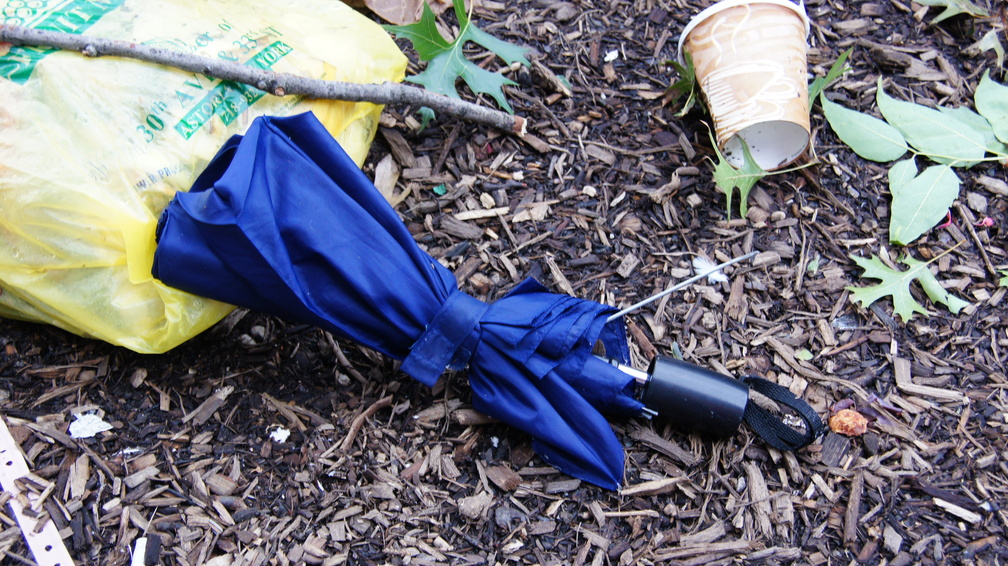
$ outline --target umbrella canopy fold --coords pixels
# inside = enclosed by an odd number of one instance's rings
[[[623,449],[602,413],[613,415],[638,414],[644,406],[634,398],[633,378],[591,354],[596,342],[601,340],[609,356],[625,362],[629,355],[622,321],[605,322],[615,309],[600,303],[552,293],[534,280],[526,280],[500,299],[489,304],[461,292],[452,273],[419,247],[392,207],[312,114],[283,118],[257,118],[244,136],[235,136],[225,144],[188,193],[178,193],[161,217],[152,273],[164,283],[195,294],[320,327],[398,359],[404,372],[431,386],[446,368],[467,370],[476,409],[533,435],[535,449],[547,462],[572,475],[610,489],[618,488],[623,472]]]

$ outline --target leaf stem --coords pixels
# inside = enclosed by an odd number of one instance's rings
[[[961,240],[953,246],[945,250],[933,258],[924,263],[924,265],[929,265],[935,261],[946,255],[950,253],[965,243],[965,240]]]
[[[993,161],[998,162],[1002,161],[1008,157],[1008,153],[1004,153],[993,151],[987,148],[987,152],[993,154],[993,156],[973,159],[967,159],[957,156],[949,156],[918,151],[907,144],[907,149],[914,157],[921,156],[937,163],[941,163],[939,159],[949,160],[954,163],[961,163],[959,164],[972,163],[989,162]],[[964,165],[948,165],[951,167],[961,167]]]

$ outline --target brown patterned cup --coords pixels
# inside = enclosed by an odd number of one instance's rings
[[[729,163],[739,168],[744,162],[742,139],[747,144],[756,163],[765,170],[779,169],[795,161],[808,148],[810,131],[806,52],[809,21],[803,6],[786,0],[724,0],[700,12],[685,28],[679,42],[679,57],[688,52],[693,58],[697,80],[713,119],[717,142]]]

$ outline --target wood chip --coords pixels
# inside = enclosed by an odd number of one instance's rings
[[[494,218],[509,213],[510,209],[507,207],[494,207],[496,208],[480,209],[459,212],[454,214],[454,218],[460,221],[465,221],[489,218]]]
[[[139,388],[144,382],[148,374],[147,370],[143,368],[137,368],[131,375],[130,380],[130,384],[135,388]]]
[[[557,73],[549,69],[537,59],[532,62],[532,70],[536,77],[547,84],[553,90],[567,97],[573,96],[573,93],[565,81],[560,79]]]
[[[612,152],[593,143],[588,143],[585,147],[585,152],[588,156],[598,160],[610,166],[614,165],[616,161],[616,155]]]
[[[447,233],[459,238],[473,240],[481,238],[484,234],[484,230],[478,226],[458,219],[456,215],[446,215],[441,217],[441,228]]]
[[[708,528],[698,532],[687,534],[681,537],[679,542],[680,546],[686,547],[697,546],[714,542],[724,537],[726,533],[725,524],[722,522],[717,522]]]
[[[130,488],[134,488],[138,486],[142,483],[157,476],[161,471],[155,466],[150,466],[127,476],[123,479],[123,483]]]
[[[603,536],[580,525],[578,525],[575,529],[579,535],[583,536],[590,544],[603,550],[607,550],[611,543],[610,539]]]
[[[751,541],[741,540],[718,543],[701,544],[697,546],[685,548],[680,548],[659,552],[654,555],[654,562],[681,560],[694,557],[707,556],[727,555],[743,553],[754,547],[755,543]],[[712,560],[705,560],[699,563],[707,563]]]
[[[850,491],[848,495],[847,505],[844,517],[843,530],[843,540],[848,543],[853,542],[857,537],[857,530],[861,514],[860,507],[863,492],[864,476],[864,470],[857,470],[851,482]]]
[[[909,360],[901,358],[897,358],[893,360],[895,379],[898,389],[914,395],[947,401],[962,402],[965,398],[963,393],[953,389],[941,388],[916,384],[911,381],[911,364]]]
[[[238,489],[238,485],[234,480],[227,476],[218,473],[212,475],[205,480],[205,483],[212,494],[219,495],[231,495]]]
[[[565,480],[560,480],[548,482],[544,487],[544,491],[549,494],[565,493],[573,491],[579,488],[582,483],[580,479],[563,479]]]
[[[183,423],[191,421],[198,425],[205,423],[224,403],[229,395],[233,392],[234,387],[229,385],[217,390],[194,410],[182,418]]]
[[[635,254],[628,254],[623,257],[617,269],[617,273],[624,278],[629,278],[634,272],[641,261]]]
[[[752,267],[765,267],[774,265],[782,261],[780,256],[777,252],[769,251],[758,253],[752,260]]]
[[[750,509],[755,516],[756,524],[764,537],[772,536],[772,507],[770,501],[770,494],[765,480],[759,467],[754,462],[745,462],[745,467],[748,483],[747,492]]]
[[[933,498],[933,502],[938,506],[959,518],[973,524],[981,522],[984,518],[979,514],[968,510],[960,506],[940,498]]]
[[[546,255],[545,259],[551,275],[553,277],[554,281],[561,291],[568,295],[575,296],[576,293],[564,274],[552,256]]]
[[[677,485],[685,481],[685,478],[666,478],[662,479],[647,481],[625,487],[620,491],[620,495],[624,497],[647,496],[665,494],[674,491]]]
[[[493,466],[486,469],[486,474],[489,480],[501,489],[508,492],[513,491],[518,488],[522,481],[521,477],[511,469],[504,466]]]
[[[87,482],[90,478],[90,458],[85,454],[81,454],[70,467],[68,484],[70,497],[72,499],[79,499],[84,496]]]
[[[399,131],[391,128],[380,127],[379,131],[382,136],[389,145],[391,151],[396,160],[402,168],[416,168],[417,162],[409,143],[405,139]]]
[[[690,452],[682,448],[677,444],[660,436],[653,429],[642,427],[631,430],[630,434],[632,438],[647,445],[653,449],[687,466],[694,466],[698,460],[697,456]]]

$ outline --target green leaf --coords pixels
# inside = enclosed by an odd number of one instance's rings
[[[937,110],[913,103],[897,100],[885,94],[880,77],[877,92],[877,103],[880,111],[889,123],[901,132],[910,145],[933,160],[942,163],[953,166],[971,166],[981,161],[987,153],[982,133],[974,130],[964,123]]]
[[[425,106],[418,109],[417,113],[421,116],[421,122],[418,131],[423,131],[436,116],[435,111],[428,107]]]
[[[403,26],[385,26],[386,30],[411,41],[421,59],[428,61],[427,67],[422,73],[406,78],[411,82],[417,83],[434,92],[455,98],[460,98],[455,86],[456,79],[461,78],[473,92],[487,94],[494,98],[501,107],[510,113],[514,113],[505,97],[502,86],[517,84],[501,75],[485,70],[465,58],[463,51],[464,44],[471,41],[483,46],[509,63],[520,62],[528,67],[529,63],[525,57],[527,49],[518,47],[498,39],[477,28],[470,20],[465,10],[464,0],[454,0],[454,10],[459,23],[460,30],[454,41],[449,42],[443,38],[437,29],[435,15],[425,3],[420,22]]]
[[[889,185],[891,194],[895,196],[899,192],[917,176],[918,170],[914,158],[911,158],[898,162],[891,167],[888,174]]]
[[[904,137],[899,131],[884,121],[869,115],[849,109],[828,100],[824,94],[820,98],[824,113],[831,127],[841,140],[860,156],[873,161],[886,162],[899,158],[908,150]]]
[[[990,50],[994,51],[997,59],[997,66],[1000,68],[1004,66],[1005,54],[1005,49],[999,39],[999,31],[996,29],[992,29],[985,34],[977,43],[971,46],[982,51],[986,51]]]
[[[981,115],[966,107],[949,108],[939,107],[939,111],[960,121],[982,134],[984,144],[987,152],[998,154],[1008,154],[1008,146],[997,138],[989,121]]]
[[[879,279],[881,283],[864,287],[847,287],[851,292],[852,299],[860,303],[863,308],[867,308],[876,301],[887,296],[892,296],[894,311],[904,322],[908,321],[914,313],[929,314],[914,298],[910,292],[910,283],[919,276],[920,272],[926,266],[918,266],[903,272],[895,270],[885,265],[878,257],[873,255],[871,259],[864,258],[852,255],[851,259],[861,267],[864,271],[861,278]]]
[[[907,245],[915,240],[922,234],[933,227],[943,218],[959,193],[960,181],[952,169],[945,165],[936,165],[926,169],[919,175],[893,191],[892,213],[890,224],[890,242],[901,245]],[[906,172],[897,172],[900,182],[905,178]]]
[[[465,41],[473,41],[494,53],[509,63],[519,62],[526,66],[531,66],[525,55],[529,49],[512,45],[483,31],[470,22],[469,16],[465,8],[464,0],[453,0],[454,11],[460,26],[460,33],[455,43],[461,43]]]
[[[808,262],[806,269],[808,273],[814,274],[818,271],[819,267],[820,261],[819,257],[817,257]]]
[[[964,308],[971,304],[952,294],[944,288],[933,274],[928,269],[924,268],[919,273],[918,280],[926,293],[931,300],[936,303],[944,304],[952,313],[957,314]],[[920,265],[927,266],[927,263],[908,257],[901,261],[912,268]]]
[[[675,114],[676,117],[682,117],[692,109],[696,101],[696,84],[694,63],[691,54],[685,53],[683,54],[685,65],[673,60],[667,61],[677,73],[679,78],[666,91],[670,98],[670,102],[675,105],[683,96],[687,97],[680,111]]]
[[[988,17],[990,14],[986,9],[975,4],[969,0],[916,0],[919,4],[929,6],[945,7],[945,10],[932,20],[932,24],[937,24],[951,17],[964,13],[976,17]]]
[[[1008,270],[1000,270],[1002,277],[999,281],[999,286],[1008,287]]]
[[[1008,144],[1008,86],[1002,85],[990,79],[988,70],[983,76],[976,90],[974,97],[977,110],[990,124],[997,139],[1004,143]]]
[[[455,87],[455,79],[462,78],[474,93],[483,93],[492,96],[502,108],[509,113],[514,113],[503,93],[502,87],[506,85],[512,85],[516,83],[499,74],[491,72],[474,65],[467,60],[456,57],[439,57],[430,61],[426,69],[418,75],[407,77],[407,81],[422,85],[428,90],[455,98],[460,98]]]
[[[740,213],[743,219],[746,215],[748,206],[747,202],[749,193],[758,181],[767,175],[766,171],[756,164],[746,143],[742,140],[744,159],[743,168],[736,168],[728,163],[711,135],[711,141],[719,161],[715,166],[713,175],[716,186],[726,194],[727,200],[727,217],[731,218],[732,198],[735,189],[739,189],[740,199]]]
[[[895,312],[905,323],[916,313],[929,314],[910,293],[910,284],[917,279],[933,302],[946,305],[954,314],[970,304],[945,290],[927,268],[928,264],[912,258],[904,258],[899,261],[909,268],[905,271],[895,270],[883,264],[879,258],[873,255],[871,259],[851,255],[851,259],[864,270],[863,278],[877,279],[881,283],[864,287],[847,287],[851,292],[852,299],[866,308],[879,299],[888,296],[892,297]]]
[[[425,1],[423,6],[421,19],[417,23],[406,25],[389,25],[383,26],[388,32],[410,40],[419,57],[425,61],[429,61],[439,54],[451,49],[452,44],[443,38],[436,25],[436,16]]]
[[[850,48],[841,54],[828,71],[825,77],[818,77],[811,82],[808,88],[808,99],[814,102],[822,91],[831,83],[842,75],[848,68],[845,64],[853,49],[854,48]]]

